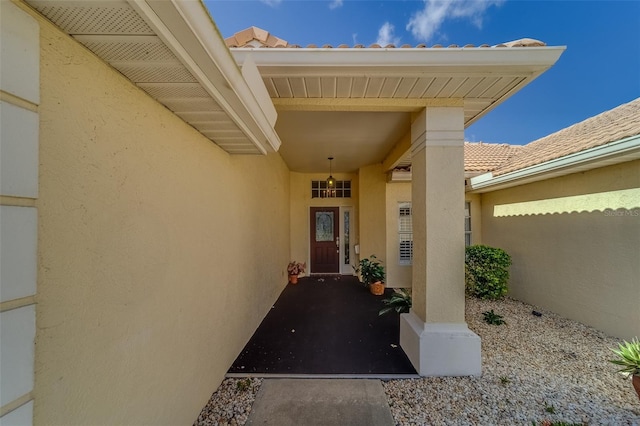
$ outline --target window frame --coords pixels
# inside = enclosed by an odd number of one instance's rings
[[[411,266],[413,263],[413,238],[412,207],[412,203],[404,201],[402,202],[398,202],[398,263],[402,266]],[[408,221],[402,219],[408,217]],[[408,242],[408,249],[406,246]]]

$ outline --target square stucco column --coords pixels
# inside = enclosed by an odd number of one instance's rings
[[[414,251],[412,285],[413,307],[410,313],[401,315],[400,344],[419,374],[423,376],[460,376],[481,374],[481,339],[468,328],[465,319],[464,261],[464,113],[461,107],[430,107],[423,111],[412,125],[412,206]]]

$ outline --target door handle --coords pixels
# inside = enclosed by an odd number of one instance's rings
[[[339,242],[340,238],[338,237],[336,237],[336,245],[338,248],[340,243]]]

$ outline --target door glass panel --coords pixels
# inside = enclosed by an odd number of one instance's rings
[[[350,245],[350,237],[349,233],[350,227],[350,212],[345,210],[344,215],[344,242],[343,240],[344,248],[344,265],[350,265],[350,253],[349,249]]]
[[[334,241],[334,219],[333,212],[316,212],[316,242],[329,241]]]

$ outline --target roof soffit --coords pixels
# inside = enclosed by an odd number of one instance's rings
[[[565,48],[555,47],[404,48],[255,48],[247,47],[230,49],[239,65],[249,58],[256,63],[267,88],[278,109],[319,109],[317,99],[385,99],[406,100],[408,106],[402,111],[415,111],[417,107],[412,103],[417,99],[463,99],[465,107],[465,125],[469,125],[536,78],[556,62]],[[359,100],[352,105],[345,101],[345,110],[356,110],[363,101]],[[336,111],[334,104],[326,107]],[[371,105],[366,105],[366,110],[372,110]]]
[[[263,108],[273,108],[272,104],[265,105],[259,101],[253,90],[242,77],[240,70],[228,50],[201,1],[185,2],[158,0],[128,1],[122,0],[90,1],[27,0],[26,2],[146,92],[229,153],[248,154],[264,153],[279,149],[280,141],[271,124],[273,113],[265,112]]]

